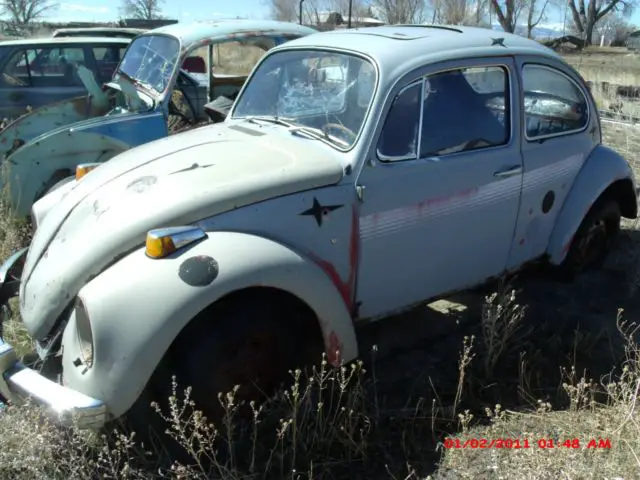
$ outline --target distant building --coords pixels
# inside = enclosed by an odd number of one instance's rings
[[[330,11],[319,12],[313,16],[312,21],[313,21],[312,26],[321,30],[340,28],[347,28],[349,17],[345,16],[338,12]],[[385,25],[385,22],[379,20],[371,17],[367,17],[359,15],[352,15],[351,20],[351,28],[380,26]]]

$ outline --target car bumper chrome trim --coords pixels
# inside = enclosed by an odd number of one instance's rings
[[[88,396],[50,380],[22,364],[18,359],[12,346],[0,339],[0,394],[10,401],[16,403],[22,403],[29,401],[44,408],[47,413],[55,423],[66,426],[76,426],[80,428],[100,428],[105,424],[107,415],[106,406],[102,401]]]

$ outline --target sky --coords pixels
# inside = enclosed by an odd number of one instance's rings
[[[165,0],[161,10],[165,17],[182,21],[211,20],[223,18],[234,18],[238,16],[244,17],[265,18],[269,17],[269,9],[265,4],[264,0],[222,0],[218,1],[210,0]],[[46,21],[113,21],[118,19],[120,15],[119,7],[122,3],[118,0],[72,0],[61,2],[58,8],[47,16]]]
[[[269,9],[265,0],[165,0],[163,7],[164,16],[181,21],[212,20],[224,18],[246,17],[253,18],[269,18]],[[120,16],[119,8],[120,0],[70,0],[61,2],[58,8],[48,16],[47,21],[114,21]],[[563,9],[557,9],[549,12],[546,24],[552,25],[561,30],[564,14]],[[631,17],[631,23],[640,26],[640,9]]]

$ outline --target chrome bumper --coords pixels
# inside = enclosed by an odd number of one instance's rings
[[[107,417],[105,404],[101,401],[90,397],[48,379],[31,369],[23,365],[18,359],[12,346],[0,339],[0,394],[13,403],[23,403],[29,399],[34,404],[44,407],[45,411],[55,423],[66,426],[76,426],[80,428],[99,428],[104,425]]]

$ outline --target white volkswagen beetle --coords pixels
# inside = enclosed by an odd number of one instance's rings
[[[355,324],[383,318],[420,302],[476,285],[535,260],[545,260],[571,274],[598,264],[605,256],[623,217],[636,218],[638,194],[632,169],[620,155],[602,144],[598,111],[583,79],[555,53],[532,40],[479,28],[398,25],[313,34],[272,49],[255,67],[225,122],[155,141],[123,153],[35,204],[37,230],[27,253],[19,252],[3,265],[3,298],[18,292],[22,318],[46,362],[60,360],[59,379],[48,379],[18,362],[10,345],[0,345],[1,393],[14,401],[31,395],[52,409],[62,421],[74,414],[83,426],[98,426],[135,410],[138,420],[149,400],[166,398],[172,372],[181,384],[193,386],[193,398],[209,417],[216,414],[217,394],[239,384],[245,399],[274,389],[289,368],[317,361],[323,350],[334,365],[358,357]]]

